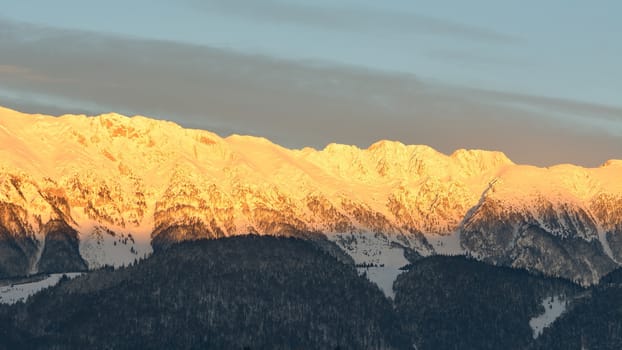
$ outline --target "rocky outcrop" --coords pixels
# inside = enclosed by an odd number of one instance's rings
[[[72,271],[83,271],[87,269],[87,265],[79,253],[79,244],[78,233],[66,223],[61,220],[50,220],[43,228],[45,238],[43,250],[37,266],[37,271],[45,273],[54,273]]]
[[[544,197],[540,196],[518,203],[508,204],[494,198],[494,194],[489,197],[485,197],[465,221],[461,229],[461,240],[465,249],[474,256],[494,264],[525,268],[554,276],[562,276],[586,285],[598,282],[601,277],[616,268],[618,264],[607,250],[611,244],[607,241],[600,242],[598,224],[586,208],[560,203],[555,203]]]
[[[9,203],[0,203],[0,277],[15,276],[20,276],[29,273],[36,257],[38,246],[32,229],[26,220],[26,211],[22,208],[16,205]]]

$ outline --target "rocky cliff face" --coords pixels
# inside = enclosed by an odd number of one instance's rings
[[[564,165],[544,169],[514,164],[500,152],[458,150],[449,157],[426,146],[410,146],[384,140],[364,149],[332,143],[324,149],[287,150],[264,139],[236,135],[224,138],[206,131],[184,129],[175,124],[141,117],[129,118],[114,114],[91,117],[70,115],[58,117],[27,115],[0,108],[0,275],[18,275],[30,272],[78,270],[105,264],[126,264],[172,242],[200,238],[213,238],[248,233],[276,235],[324,235],[355,256],[361,234],[391,249],[402,247],[414,256],[439,253],[468,254],[496,264],[524,267],[590,284],[622,262],[622,162],[611,161],[596,170]]]
[[[482,260],[501,265],[525,268],[556,276],[562,276],[586,284],[598,282],[599,278],[618,266],[612,256],[605,251],[605,246],[613,245],[608,241],[600,242],[595,221],[582,208],[565,206],[556,208],[549,202],[542,200],[539,206],[519,210],[504,207],[502,203],[487,199],[465,223],[461,231],[461,241],[467,251]]]

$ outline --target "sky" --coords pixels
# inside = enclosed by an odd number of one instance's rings
[[[66,113],[98,114],[112,112],[171,120],[183,126],[210,130],[224,136],[235,133],[263,136],[290,148],[323,147],[332,141],[366,147],[380,139],[397,140],[407,144],[426,144],[448,154],[459,148],[499,149],[516,162],[547,166],[564,162],[596,167],[608,159],[622,158],[622,25],[622,2],[614,0],[434,1],[396,0],[379,1],[361,0],[117,0],[99,1],[67,0],[0,1],[0,105],[26,112],[58,115]]]

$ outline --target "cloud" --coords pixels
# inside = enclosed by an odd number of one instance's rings
[[[15,65],[4,65],[0,64],[0,78],[4,79],[8,79],[15,78],[22,79],[34,82],[50,82],[51,80],[48,76],[42,75],[31,70],[27,68]],[[61,80],[57,80],[58,83]]]
[[[325,63],[308,64],[179,43],[129,38],[20,24],[0,19],[0,65],[5,68],[0,73],[0,104],[30,112],[51,113],[87,112],[95,114],[113,111],[128,114],[139,114],[173,120],[185,126],[212,130],[224,136],[233,133],[261,135],[289,147],[322,147],[330,142],[354,144],[365,147],[379,139],[393,139],[412,144],[427,144],[447,153],[461,147],[503,150],[516,161],[543,164],[566,162],[596,165],[610,158],[621,158],[620,137],[595,123],[591,129],[571,118],[565,119],[558,117],[578,110],[585,116],[620,124],[621,112],[613,107],[497,92],[455,87],[423,81],[412,75],[387,73]],[[39,81],[26,78],[32,72],[47,78]]]
[[[470,88],[468,91],[482,97],[486,96],[499,102],[503,102],[523,105],[542,109],[551,112],[557,112],[580,115],[587,119],[593,119],[595,116],[601,119],[618,123],[622,123],[622,108],[617,106],[613,106],[556,98],[537,96],[524,94],[485,90]]]
[[[460,50],[456,49],[429,49],[424,55],[434,60],[441,60],[457,66],[474,65],[486,66],[495,65],[500,65],[507,66],[512,65],[516,66],[519,65],[523,67],[527,66],[529,63],[524,60],[508,57],[503,57],[496,55],[486,54],[473,50],[469,51],[465,49]]]
[[[506,44],[521,42],[520,38],[485,28],[451,21],[428,17],[413,13],[398,12],[385,10],[377,8],[371,9],[360,6],[334,6],[310,5],[306,2],[267,0],[260,1],[252,0],[184,0],[190,5],[203,11],[215,11],[267,22],[272,24],[281,23],[360,32],[393,33],[399,33],[409,35],[427,35],[450,36],[464,39]]]

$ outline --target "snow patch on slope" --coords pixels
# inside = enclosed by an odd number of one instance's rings
[[[357,269],[360,274],[365,274],[368,279],[377,284],[387,297],[394,298],[393,283],[399,274],[403,272],[400,268],[408,264],[408,260],[404,256],[404,250],[401,246],[382,234],[376,233],[340,233],[342,234],[328,235],[329,239],[332,240],[354,259]]]
[[[542,305],[546,311],[540,315],[531,319],[529,322],[529,324],[533,331],[533,338],[535,339],[541,335],[544,329],[548,327],[557,319],[561,316],[566,309],[567,303],[565,299],[561,296],[555,296],[546,298],[542,301]]]
[[[152,253],[152,248],[149,239],[141,236],[135,237],[130,233],[116,232],[101,226],[95,226],[90,234],[81,234],[79,250],[81,255],[88,265],[91,270],[106,265],[118,267],[122,266],[126,266],[137,260],[144,258]]]
[[[64,274],[71,279],[81,275],[83,273],[57,273],[45,276],[41,279],[33,282],[20,283],[16,284],[9,284],[5,286],[0,286],[0,303],[5,304],[14,304],[21,301],[26,301],[31,296],[47,288],[57,285]]]
[[[365,274],[368,279],[373,282],[377,284],[386,296],[392,299],[396,296],[393,290],[393,283],[397,278],[403,271],[393,266],[386,266],[380,267],[375,267],[357,268],[358,274]]]
[[[431,234],[425,237],[426,239],[433,248],[436,254],[443,255],[448,255],[452,256],[457,255],[465,255],[465,249],[461,246],[460,239],[460,232],[458,231],[448,235]]]
[[[603,226],[595,217],[592,213],[591,215],[594,219],[596,226],[597,233],[599,241],[605,253],[611,260],[620,265],[622,263],[616,259],[611,247],[607,238],[607,230]]]

